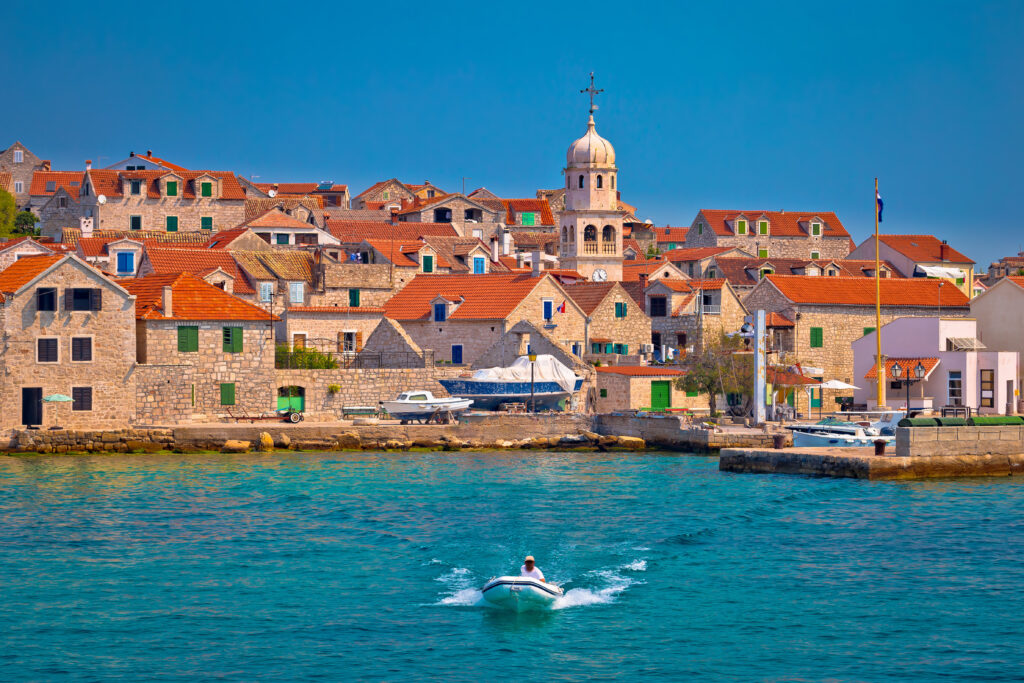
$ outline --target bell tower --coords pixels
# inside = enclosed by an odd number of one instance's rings
[[[595,89],[593,73],[590,73],[590,87],[580,91],[589,94],[590,102],[589,118],[585,135],[571,144],[567,152],[567,162],[564,171],[566,179],[566,202],[560,227],[559,244],[560,261],[565,268],[573,269],[592,281],[621,281],[623,256],[622,213],[617,207],[617,168],[615,164],[615,152],[611,143],[597,134],[593,114],[598,109],[593,100],[604,89]]]

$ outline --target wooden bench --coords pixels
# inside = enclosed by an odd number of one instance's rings
[[[376,406],[342,406],[342,417],[353,416],[368,416],[375,417],[380,414],[380,408]]]

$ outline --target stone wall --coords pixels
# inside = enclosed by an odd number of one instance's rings
[[[11,193],[15,195],[16,206],[20,209],[27,207],[30,201],[30,188],[34,172],[38,170],[49,170],[47,161],[45,168],[41,159],[34,154],[18,141],[8,148],[0,152],[0,171],[6,171],[11,173],[12,179]],[[21,163],[15,163],[14,158],[15,151],[21,151],[23,156]],[[15,192],[15,182],[21,182],[22,192]]]
[[[286,331],[284,338],[278,338],[278,343],[292,344],[297,334],[305,335],[306,345],[326,353],[339,353],[344,351],[344,333],[354,333],[356,344],[354,352],[361,351],[365,342],[383,319],[383,314],[379,312],[358,312],[351,310],[336,313],[330,312],[314,312],[286,310],[283,315]]]
[[[756,229],[756,218],[751,217],[748,229],[752,233],[745,235],[720,235],[714,232],[698,213],[687,234],[684,247],[737,247],[755,256],[760,249],[768,249],[768,258],[788,258],[811,259],[811,252],[818,252],[821,259],[842,259],[847,257],[851,251],[849,236],[814,236],[809,234],[798,236],[767,236],[752,234]],[[697,226],[703,221],[703,231]]]
[[[338,305],[348,305],[348,289],[360,289],[360,306],[381,306],[400,289],[399,280],[392,271],[393,270],[388,264],[325,263],[323,271],[324,285],[327,290],[337,290],[344,303],[339,302]]]
[[[166,230],[166,216],[178,216],[178,231],[200,231],[202,217],[211,217],[213,226],[211,234],[238,226],[245,220],[244,199],[225,199],[197,197],[193,199],[182,196],[152,198],[147,196],[144,189],[141,195],[126,195],[122,197],[108,197],[108,201],[101,206],[95,204],[95,197],[82,198],[82,209],[92,208],[97,219],[95,229],[131,230],[130,216],[137,215],[142,217],[141,230]],[[181,187],[178,192],[185,194]]]
[[[642,438],[650,445],[668,449],[701,452],[710,452],[725,448],[757,448],[771,447],[775,434],[750,430],[733,432],[686,428],[681,418],[677,416],[652,415],[644,417],[636,417],[632,415],[608,414],[600,414],[595,417],[594,431],[600,434],[612,434]],[[784,434],[787,443],[792,444],[790,435]]]
[[[896,428],[896,455],[905,457],[910,456],[972,456],[997,455],[1024,455],[1024,426],[1012,425],[1008,426],[977,426]]]
[[[597,398],[595,412],[602,413],[635,410],[651,406],[651,384],[655,381],[668,381],[670,385],[670,408],[686,408],[697,411],[708,412],[707,396],[687,396],[685,391],[677,389],[674,381],[677,377],[667,376],[631,376],[615,373],[598,371],[596,375]]]
[[[610,339],[614,343],[628,344],[628,352],[634,354],[641,353],[643,345],[651,343],[651,320],[631,296],[620,285],[611,289],[608,295],[589,315],[590,322],[587,327],[587,342],[584,347],[584,353],[592,352],[593,339]],[[621,318],[615,317],[616,303],[627,303],[626,317]]]

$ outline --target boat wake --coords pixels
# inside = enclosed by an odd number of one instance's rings
[[[556,610],[593,605],[609,604],[615,601],[618,595],[622,593],[632,586],[643,582],[625,572],[633,573],[646,571],[647,565],[646,560],[638,559],[614,569],[606,570],[596,570],[585,575],[587,579],[592,579],[597,585],[589,587],[572,588],[554,602],[552,609]]]

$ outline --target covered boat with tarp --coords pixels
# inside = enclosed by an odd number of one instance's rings
[[[521,356],[508,367],[494,367],[475,371],[472,376],[438,380],[451,396],[472,399],[474,409],[497,410],[504,403],[531,403],[531,364],[532,368],[532,396],[537,410],[561,410],[572,396],[580,391],[584,380],[552,355],[543,354],[536,356],[532,364],[528,356]]]

